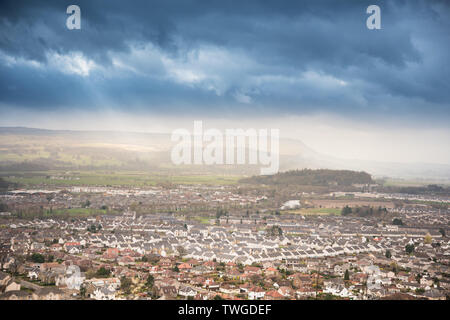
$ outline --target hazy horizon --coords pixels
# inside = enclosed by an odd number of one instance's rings
[[[278,118],[259,120],[242,119],[236,120],[220,120],[208,118],[192,118],[176,119],[165,117],[132,117],[126,114],[116,115],[109,114],[83,115],[65,117],[60,120],[46,119],[36,121],[37,115],[30,121],[5,122],[0,120],[0,127],[22,127],[55,130],[133,132],[150,133],[163,133],[170,134],[174,129],[181,128],[192,130],[194,120],[203,120],[205,128],[216,128],[222,130],[229,128],[253,128],[258,129],[269,128],[280,128],[280,137],[299,141],[320,154],[342,159],[362,160],[382,162],[450,164],[450,148],[445,148],[450,140],[450,130],[435,128],[406,129],[385,126],[381,128],[368,124],[351,124],[348,120],[335,117],[325,116]],[[100,123],[97,119],[104,119]]]

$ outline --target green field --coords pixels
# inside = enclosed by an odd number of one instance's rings
[[[203,224],[210,224],[210,222],[211,218],[207,217],[200,216],[196,216],[192,218],[196,219],[195,220]]]
[[[236,184],[241,176],[201,175],[156,175],[138,172],[103,173],[101,172],[84,172],[67,174],[59,172],[31,172],[29,173],[10,173],[2,178],[6,180],[20,185],[24,187],[49,186],[132,186],[140,187],[149,186],[155,186],[161,184],[172,184],[197,185],[201,184],[208,185],[229,185]]]
[[[388,186],[395,187],[423,187],[431,184],[446,185],[450,185],[450,182],[447,180],[413,180],[393,179],[385,179],[387,180],[383,181],[383,186],[390,187]]]
[[[335,208],[312,208],[306,209],[300,209],[292,210],[282,211],[282,214],[297,214],[306,216],[321,215],[340,215],[341,213],[341,209]]]

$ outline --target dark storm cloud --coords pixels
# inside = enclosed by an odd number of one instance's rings
[[[27,108],[93,108],[110,107],[143,110],[162,108],[166,112],[250,112],[294,114],[309,113],[317,111],[365,115],[382,111],[393,114],[424,115],[449,118],[450,72],[447,63],[450,46],[450,8],[446,1],[195,1],[56,1],[2,1],[0,12],[0,102],[4,105]],[[366,7],[375,2],[382,9],[382,30],[371,31],[366,28]],[[82,30],[65,29],[66,9],[71,3],[81,6]],[[95,68],[70,72],[61,69],[68,63],[65,57],[75,53],[82,53],[82,61],[91,61]],[[123,68],[117,67],[118,60]],[[146,60],[146,54],[153,56]]]

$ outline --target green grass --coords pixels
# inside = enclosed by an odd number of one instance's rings
[[[25,174],[21,173],[16,175],[12,173],[4,179],[27,187],[40,186],[134,186],[138,187],[149,186],[155,186],[159,184],[166,184],[201,185],[231,185],[236,184],[240,177],[236,176],[204,175],[175,175],[171,176],[163,175],[159,175],[137,172],[104,173],[98,172],[83,172],[76,174],[66,174],[59,172],[34,172]],[[50,176],[58,176],[70,177],[72,180],[60,179],[51,179]]]
[[[385,186],[400,187],[421,187],[426,186],[431,184],[446,185],[450,185],[450,183],[448,180],[444,181],[444,180],[440,181],[434,180],[416,180],[390,179],[386,179],[383,185]]]
[[[340,215],[341,213],[341,209],[335,208],[313,208],[305,209],[307,208],[303,209],[299,209],[293,210],[282,211],[283,214],[291,214],[310,215]]]
[[[195,216],[194,219],[203,224],[210,224],[210,222],[211,218],[207,217],[199,216]]]

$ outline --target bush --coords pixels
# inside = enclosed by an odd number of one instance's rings
[[[406,253],[410,254],[414,252],[415,248],[413,244],[407,244],[405,247],[405,249]]]
[[[390,250],[386,250],[385,257],[386,255],[386,258],[390,259],[392,255],[391,254]]]
[[[102,278],[106,278],[110,276],[111,272],[111,271],[103,267],[102,267],[98,269],[96,273],[95,272],[96,277]]]
[[[45,259],[43,255],[38,253],[33,253],[31,257],[31,260],[35,263],[44,263],[45,261]]]
[[[426,291],[422,288],[418,288],[415,290],[416,294],[422,294]]]
[[[126,293],[127,294],[129,294],[131,291],[131,287],[132,283],[131,279],[124,276],[121,278],[121,282],[120,289]]]
[[[149,275],[146,281],[146,285],[148,289],[152,289],[154,283],[154,279],[153,275]]]

